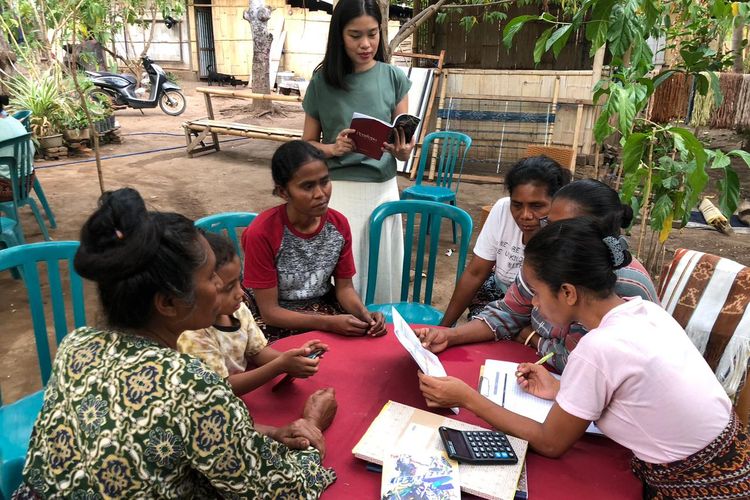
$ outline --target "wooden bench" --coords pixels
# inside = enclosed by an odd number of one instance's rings
[[[268,100],[280,102],[302,102],[302,97],[296,96],[259,94],[246,90],[219,89],[204,87],[198,87],[196,91],[203,94],[207,111],[207,118],[186,121],[182,125],[185,132],[187,153],[190,158],[195,154],[208,151],[220,151],[220,144],[218,138],[219,134],[279,141],[285,142],[296,139],[301,139],[303,130],[266,127],[256,125],[219,120],[215,119],[211,100],[212,96],[251,100],[256,99]]]

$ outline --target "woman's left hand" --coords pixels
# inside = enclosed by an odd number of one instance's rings
[[[394,130],[395,139],[394,144],[384,143],[382,149],[390,153],[398,160],[403,161],[407,161],[412,150],[416,143],[416,134],[412,136],[411,141],[407,142],[405,136],[403,128],[397,126]]]
[[[426,400],[428,407],[457,407],[464,406],[474,390],[461,380],[454,377],[433,377],[425,374],[419,370],[418,375],[420,381],[419,386],[422,393]]]
[[[368,319],[365,319],[370,325],[366,333],[369,336],[373,337],[377,337],[385,335],[387,331],[385,324],[385,318],[383,314],[379,312],[375,312],[373,313],[367,313]]]

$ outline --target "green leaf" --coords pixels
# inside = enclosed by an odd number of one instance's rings
[[[618,115],[618,128],[625,138],[630,134],[635,116],[636,112],[636,108],[632,93],[632,88],[627,91],[623,88],[619,88],[616,93],[616,111]]]
[[[572,32],[572,24],[568,24],[555,30],[546,42],[545,49],[547,52],[552,47],[554,57],[557,58],[562,49],[566,44]]]
[[[639,166],[645,150],[648,136],[643,133],[632,133],[627,139],[622,151],[622,155],[623,175],[634,173]]]
[[[698,169],[704,170],[707,158],[707,154],[702,143],[697,139],[693,133],[686,129],[678,127],[669,127],[668,131],[674,138],[676,147],[682,151],[689,153],[695,158]]]
[[[719,150],[712,151],[713,159],[711,166],[712,169],[725,169],[726,167],[731,165],[731,161],[730,157]]]
[[[650,213],[650,222],[651,228],[657,231],[661,231],[664,225],[665,221],[669,219],[673,212],[673,203],[668,193],[664,193],[657,197],[652,206]]]
[[[653,83],[655,88],[660,86],[665,81],[670,77],[678,71],[670,69],[660,73],[655,77],[653,79]]]
[[[600,144],[616,130],[613,127],[609,125],[610,113],[603,110],[596,122],[594,128],[594,134],[596,142]]]
[[[736,209],[739,203],[740,195],[740,183],[738,174],[730,166],[724,169],[725,177],[718,182],[719,192],[719,207],[722,213],[729,219]]]
[[[745,161],[749,168],[750,166],[750,153],[747,152],[743,150],[733,150],[728,153],[729,156],[732,156],[740,158]]]
[[[535,45],[533,53],[533,60],[537,65],[540,61],[542,56],[545,51],[546,43],[550,36],[554,28],[555,27],[550,27],[543,32],[540,36]]]
[[[613,56],[623,56],[630,48],[634,39],[639,35],[639,20],[636,11],[637,4],[631,0],[623,5],[619,4],[614,6],[607,35],[607,39],[609,43],[608,47]]]
[[[511,47],[513,38],[524,25],[526,23],[533,20],[539,20],[539,16],[529,15],[521,15],[523,16],[518,16],[510,20],[503,30],[503,43],[509,48]]]
[[[459,20],[459,25],[462,26],[467,33],[470,32],[474,25],[478,24],[476,17],[474,16],[465,16]]]
[[[595,3],[591,13],[591,19],[586,26],[586,37],[591,43],[591,56],[604,44],[607,39],[607,34],[609,26],[609,20],[615,0],[600,0]]]
[[[707,72],[709,77],[711,89],[713,90],[714,105],[718,108],[722,103],[723,99],[723,95],[720,86],[720,82],[719,78],[718,73],[711,71]]]
[[[441,24],[442,24],[446,21],[447,15],[447,13],[443,12],[438,12],[436,15],[436,23]]]

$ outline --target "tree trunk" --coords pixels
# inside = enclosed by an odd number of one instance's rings
[[[1,32],[0,35],[0,69],[2,78],[0,78],[0,92],[5,92],[5,88],[3,82],[7,77],[6,75],[13,75],[14,71],[12,63],[16,61],[16,55],[5,37]]]
[[[263,0],[250,0],[248,9],[243,14],[243,18],[251,24],[251,28],[253,40],[253,56],[251,81],[252,91],[256,93],[269,94],[270,90],[269,74],[270,68],[270,49],[273,37],[268,30],[268,22],[272,12],[265,4]],[[255,99],[252,110],[256,113],[263,113],[272,111],[273,107],[272,101]]]
[[[381,27],[380,25],[382,39],[381,42],[384,48],[384,58],[385,62],[390,62],[392,50],[388,42],[388,32],[389,10],[390,0],[376,0],[381,14]]]
[[[422,24],[436,14],[439,9],[448,1],[446,0],[438,0],[438,2],[428,7],[417,14],[411,19],[402,25],[388,46],[388,53],[389,59],[391,53],[396,50],[399,44],[414,33]]]
[[[733,63],[733,72],[738,73],[743,73],[744,68],[743,51],[743,46],[742,46],[744,30],[744,24],[738,16],[735,20],[732,41],[732,54],[734,58]]]

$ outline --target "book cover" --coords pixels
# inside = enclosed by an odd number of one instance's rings
[[[442,425],[461,430],[488,430],[481,427],[408,406],[389,400],[351,452],[358,458],[381,465],[388,455],[404,449],[413,450],[430,450],[430,452],[444,452],[437,428]],[[507,435],[520,461],[513,465],[483,465],[459,464],[460,489],[465,493],[493,500],[514,500],[529,442]]]
[[[407,141],[411,140],[420,121],[418,117],[406,113],[397,116],[391,124],[368,115],[355,112],[352,117],[350,128],[356,130],[350,136],[355,145],[355,151],[378,160],[382,157],[383,152],[382,148],[384,143],[394,143],[395,139],[394,128],[402,128]]]
[[[426,498],[440,500],[461,500],[458,463],[450,458],[443,452],[413,452],[405,450],[397,453],[391,453],[384,459],[381,486],[381,500],[390,500],[419,499]]]

